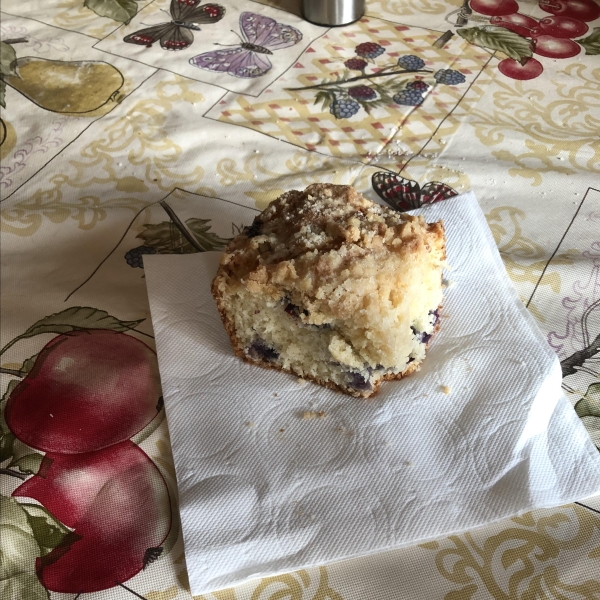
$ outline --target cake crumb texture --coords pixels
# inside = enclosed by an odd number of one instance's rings
[[[237,355],[260,366],[285,370],[303,378],[358,396],[367,397],[375,393],[383,380],[399,378],[417,368],[434,331],[439,327],[439,309],[442,303],[442,271],[445,259],[445,236],[442,222],[427,224],[423,217],[404,214],[371,202],[348,186],[313,184],[304,191],[290,191],[278,198],[226,247],[212,289],[220,314]]]

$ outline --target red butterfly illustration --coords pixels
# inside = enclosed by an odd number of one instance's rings
[[[416,181],[404,178],[395,173],[382,171],[372,174],[372,185],[377,195],[395,209],[402,212],[418,208],[425,204],[430,204],[458,195],[458,192],[446,184],[434,181],[427,183],[421,187]]]
[[[151,47],[156,41],[160,41],[160,46],[166,50],[182,50],[189,47],[194,41],[192,30],[200,30],[199,24],[215,23],[221,20],[225,13],[225,8],[217,4],[207,4],[198,6],[202,0],[171,0],[170,9],[171,21],[159,24],[145,28],[124,37],[124,42]]]

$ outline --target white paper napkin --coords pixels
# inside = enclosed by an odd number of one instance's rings
[[[533,508],[558,505],[600,492],[600,456],[561,390],[561,366],[509,282],[487,224],[474,196],[469,193],[419,210],[429,222],[442,218],[446,228],[450,286],[446,291],[441,328],[420,371],[403,380],[385,383],[374,400],[357,399],[310,384],[301,386],[296,377],[250,365],[235,357],[209,291],[218,263],[218,253],[144,257],[144,261],[166,409],[178,481],[183,534],[192,595],[201,594],[259,576],[265,576],[383,550],[469,529]]]

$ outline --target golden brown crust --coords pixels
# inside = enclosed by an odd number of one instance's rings
[[[216,303],[219,314],[225,329],[230,338],[232,346],[236,355],[245,358],[241,345],[235,333],[235,327],[232,319],[230,319],[223,305],[223,294],[217,283],[217,278],[216,276],[211,285],[211,292]]]
[[[423,218],[397,212],[366,200],[351,187],[326,184],[312,184],[304,192],[290,191],[274,201],[255,221],[253,234],[242,233],[229,243],[222,258],[219,276],[224,279],[229,277],[242,282],[251,291],[271,292],[276,295],[278,285],[303,282],[302,290],[314,292],[324,281],[337,276],[344,267],[368,253],[392,252],[407,256],[420,251],[424,245],[429,251],[431,244],[441,249],[445,246],[443,222],[427,224]]]
[[[417,370],[421,360],[414,360],[400,373],[386,373],[371,381],[372,389],[363,391],[278,365],[261,358],[248,356],[246,345],[238,337],[233,316],[228,312],[225,301],[233,286],[241,286],[251,294],[278,300],[284,297],[308,309],[309,317],[300,317],[303,323],[316,326],[330,322],[331,318],[352,319],[362,300],[359,292],[352,297],[342,297],[333,306],[331,291],[340,279],[354,276],[354,268],[367,263],[362,259],[369,254],[377,258],[368,263],[371,273],[377,273],[378,258],[393,254],[403,257],[436,252],[440,264],[445,258],[445,233],[442,221],[428,224],[423,218],[402,214],[370,202],[348,186],[313,184],[303,192],[291,191],[276,200],[245,230],[228,244],[211,288],[222,321],[236,355],[251,364],[286,372],[356,397],[369,397],[377,393],[382,381],[400,379]],[[386,293],[395,294],[393,284]],[[440,328],[439,319],[432,334]]]

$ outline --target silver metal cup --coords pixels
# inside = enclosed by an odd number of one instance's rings
[[[364,15],[365,9],[365,0],[303,0],[302,7],[303,17],[308,21],[318,25],[329,26],[339,26],[348,24],[358,20]]]

